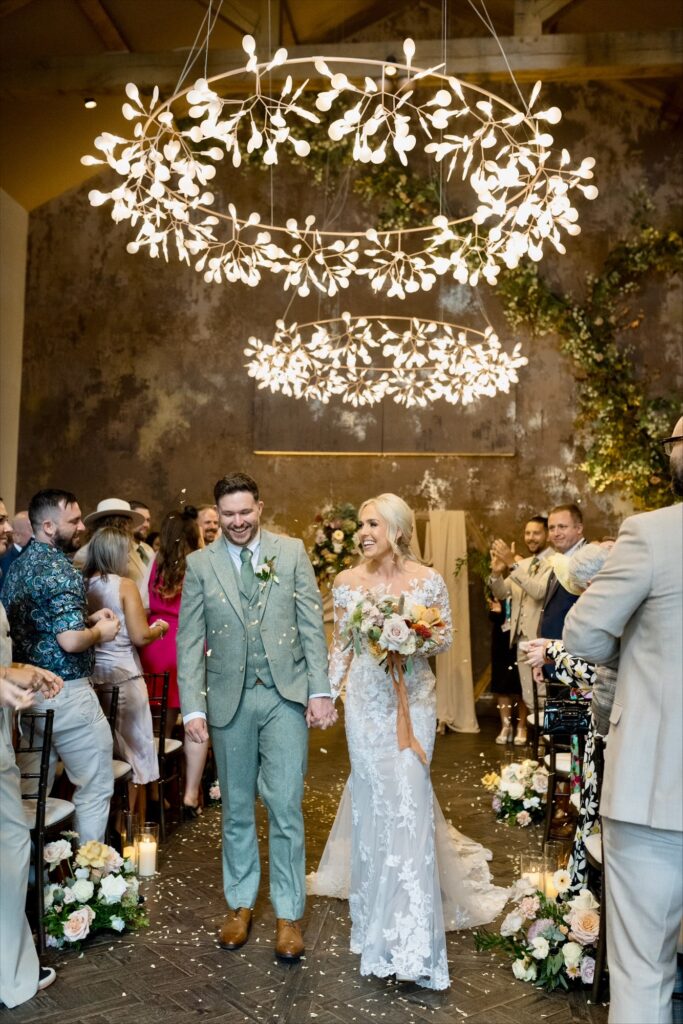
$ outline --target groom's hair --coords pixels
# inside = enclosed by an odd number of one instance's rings
[[[245,473],[238,472],[226,476],[220,479],[216,484],[214,488],[214,497],[217,505],[220,498],[226,495],[241,492],[248,492],[252,494],[255,501],[259,501],[259,489],[255,480]]]

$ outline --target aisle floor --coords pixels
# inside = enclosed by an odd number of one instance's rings
[[[264,880],[250,939],[240,951],[226,952],[217,945],[216,930],[225,912],[220,873],[220,810],[209,807],[198,821],[184,825],[170,837],[161,855],[159,875],[143,885],[151,917],[151,927],[135,936],[96,936],[81,952],[53,953],[46,960],[57,968],[57,983],[21,1007],[1,1014],[16,1024],[69,1022],[73,1024],[164,1024],[265,1022],[272,1024],[407,1024],[429,1021],[444,1024],[465,1020],[486,1024],[575,1024],[605,1024],[607,1008],[590,1005],[583,990],[548,995],[514,979],[508,962],[490,953],[476,953],[471,932],[452,933],[447,940],[452,987],[447,993],[426,992],[413,986],[358,975],[358,958],[350,953],[348,907],[345,902],[320,898],[309,899],[304,925],[308,954],[298,965],[284,966],[273,956],[274,919]],[[520,853],[538,849],[540,829],[513,830],[496,823],[480,781],[483,773],[499,764],[501,749],[495,745],[496,720],[483,716],[479,735],[451,734],[438,738],[432,769],[435,788],[445,814],[456,827],[493,850],[492,869],[496,883],[506,885],[516,877]],[[342,725],[312,733],[305,807],[309,869],[318,863],[349,768]],[[264,868],[263,878],[267,880],[265,815],[259,806],[258,818]]]

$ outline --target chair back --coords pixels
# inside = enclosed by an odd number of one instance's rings
[[[168,695],[170,680],[169,672],[162,673],[145,673],[144,677],[147,687],[154,734],[158,741],[158,752],[160,760],[165,756],[166,733],[168,710]]]
[[[111,686],[107,687],[97,686],[96,692],[102,706],[113,736],[115,736],[115,730],[117,721],[120,692],[120,686]]]
[[[51,742],[53,728],[54,710],[41,711],[32,709],[21,713],[16,740],[16,751],[17,755],[26,754],[40,755],[39,758],[17,759],[27,761],[24,768],[19,764],[22,783],[22,800],[36,799],[35,831],[41,834],[44,828],[50,760]],[[37,770],[33,767],[37,763]]]

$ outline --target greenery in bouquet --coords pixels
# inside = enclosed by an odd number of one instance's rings
[[[357,557],[355,537],[359,525],[356,508],[350,502],[338,505],[327,505],[315,516],[315,532],[313,542],[309,550],[311,559],[318,583],[331,586],[337,574],[353,565]]]
[[[45,924],[48,946],[60,948],[66,945],[75,948],[89,935],[100,930],[111,930],[121,932],[146,926],[149,922],[139,897],[139,884],[132,861],[123,859],[113,847],[93,840],[85,843],[74,852],[73,840],[78,838],[76,833],[64,832],[62,838],[45,846],[44,858],[49,874],[59,874],[60,880],[45,885]]]
[[[482,779],[483,786],[493,794],[492,807],[499,821],[504,821],[510,826],[526,827],[544,818],[548,786],[548,771],[545,766],[532,759],[526,759],[520,762],[514,762],[503,767],[500,773],[489,772]]]
[[[402,595],[398,597],[390,594],[380,595],[371,594],[362,599],[355,607],[348,619],[345,629],[347,644],[352,644],[357,655],[366,649],[382,664],[392,654],[406,660],[406,668],[410,671],[412,657],[417,653],[427,657],[443,645],[446,627],[439,608],[420,605]]]
[[[522,878],[515,883],[514,905],[503,921],[498,935],[482,928],[476,932],[475,941],[477,949],[499,951],[512,959],[512,972],[517,979],[533,983],[538,987],[551,991],[559,987],[566,989],[573,983],[593,984],[596,950],[600,926],[599,904],[587,889],[572,898],[567,898],[571,880],[568,872],[561,870],[553,874],[553,885],[559,894],[556,899],[548,899],[529,880]]]

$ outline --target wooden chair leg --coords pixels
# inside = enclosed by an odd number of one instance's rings
[[[164,779],[165,765],[160,765],[160,777],[158,781],[159,803],[159,823],[160,841],[163,843],[166,839],[166,826],[165,803],[165,783]]]

